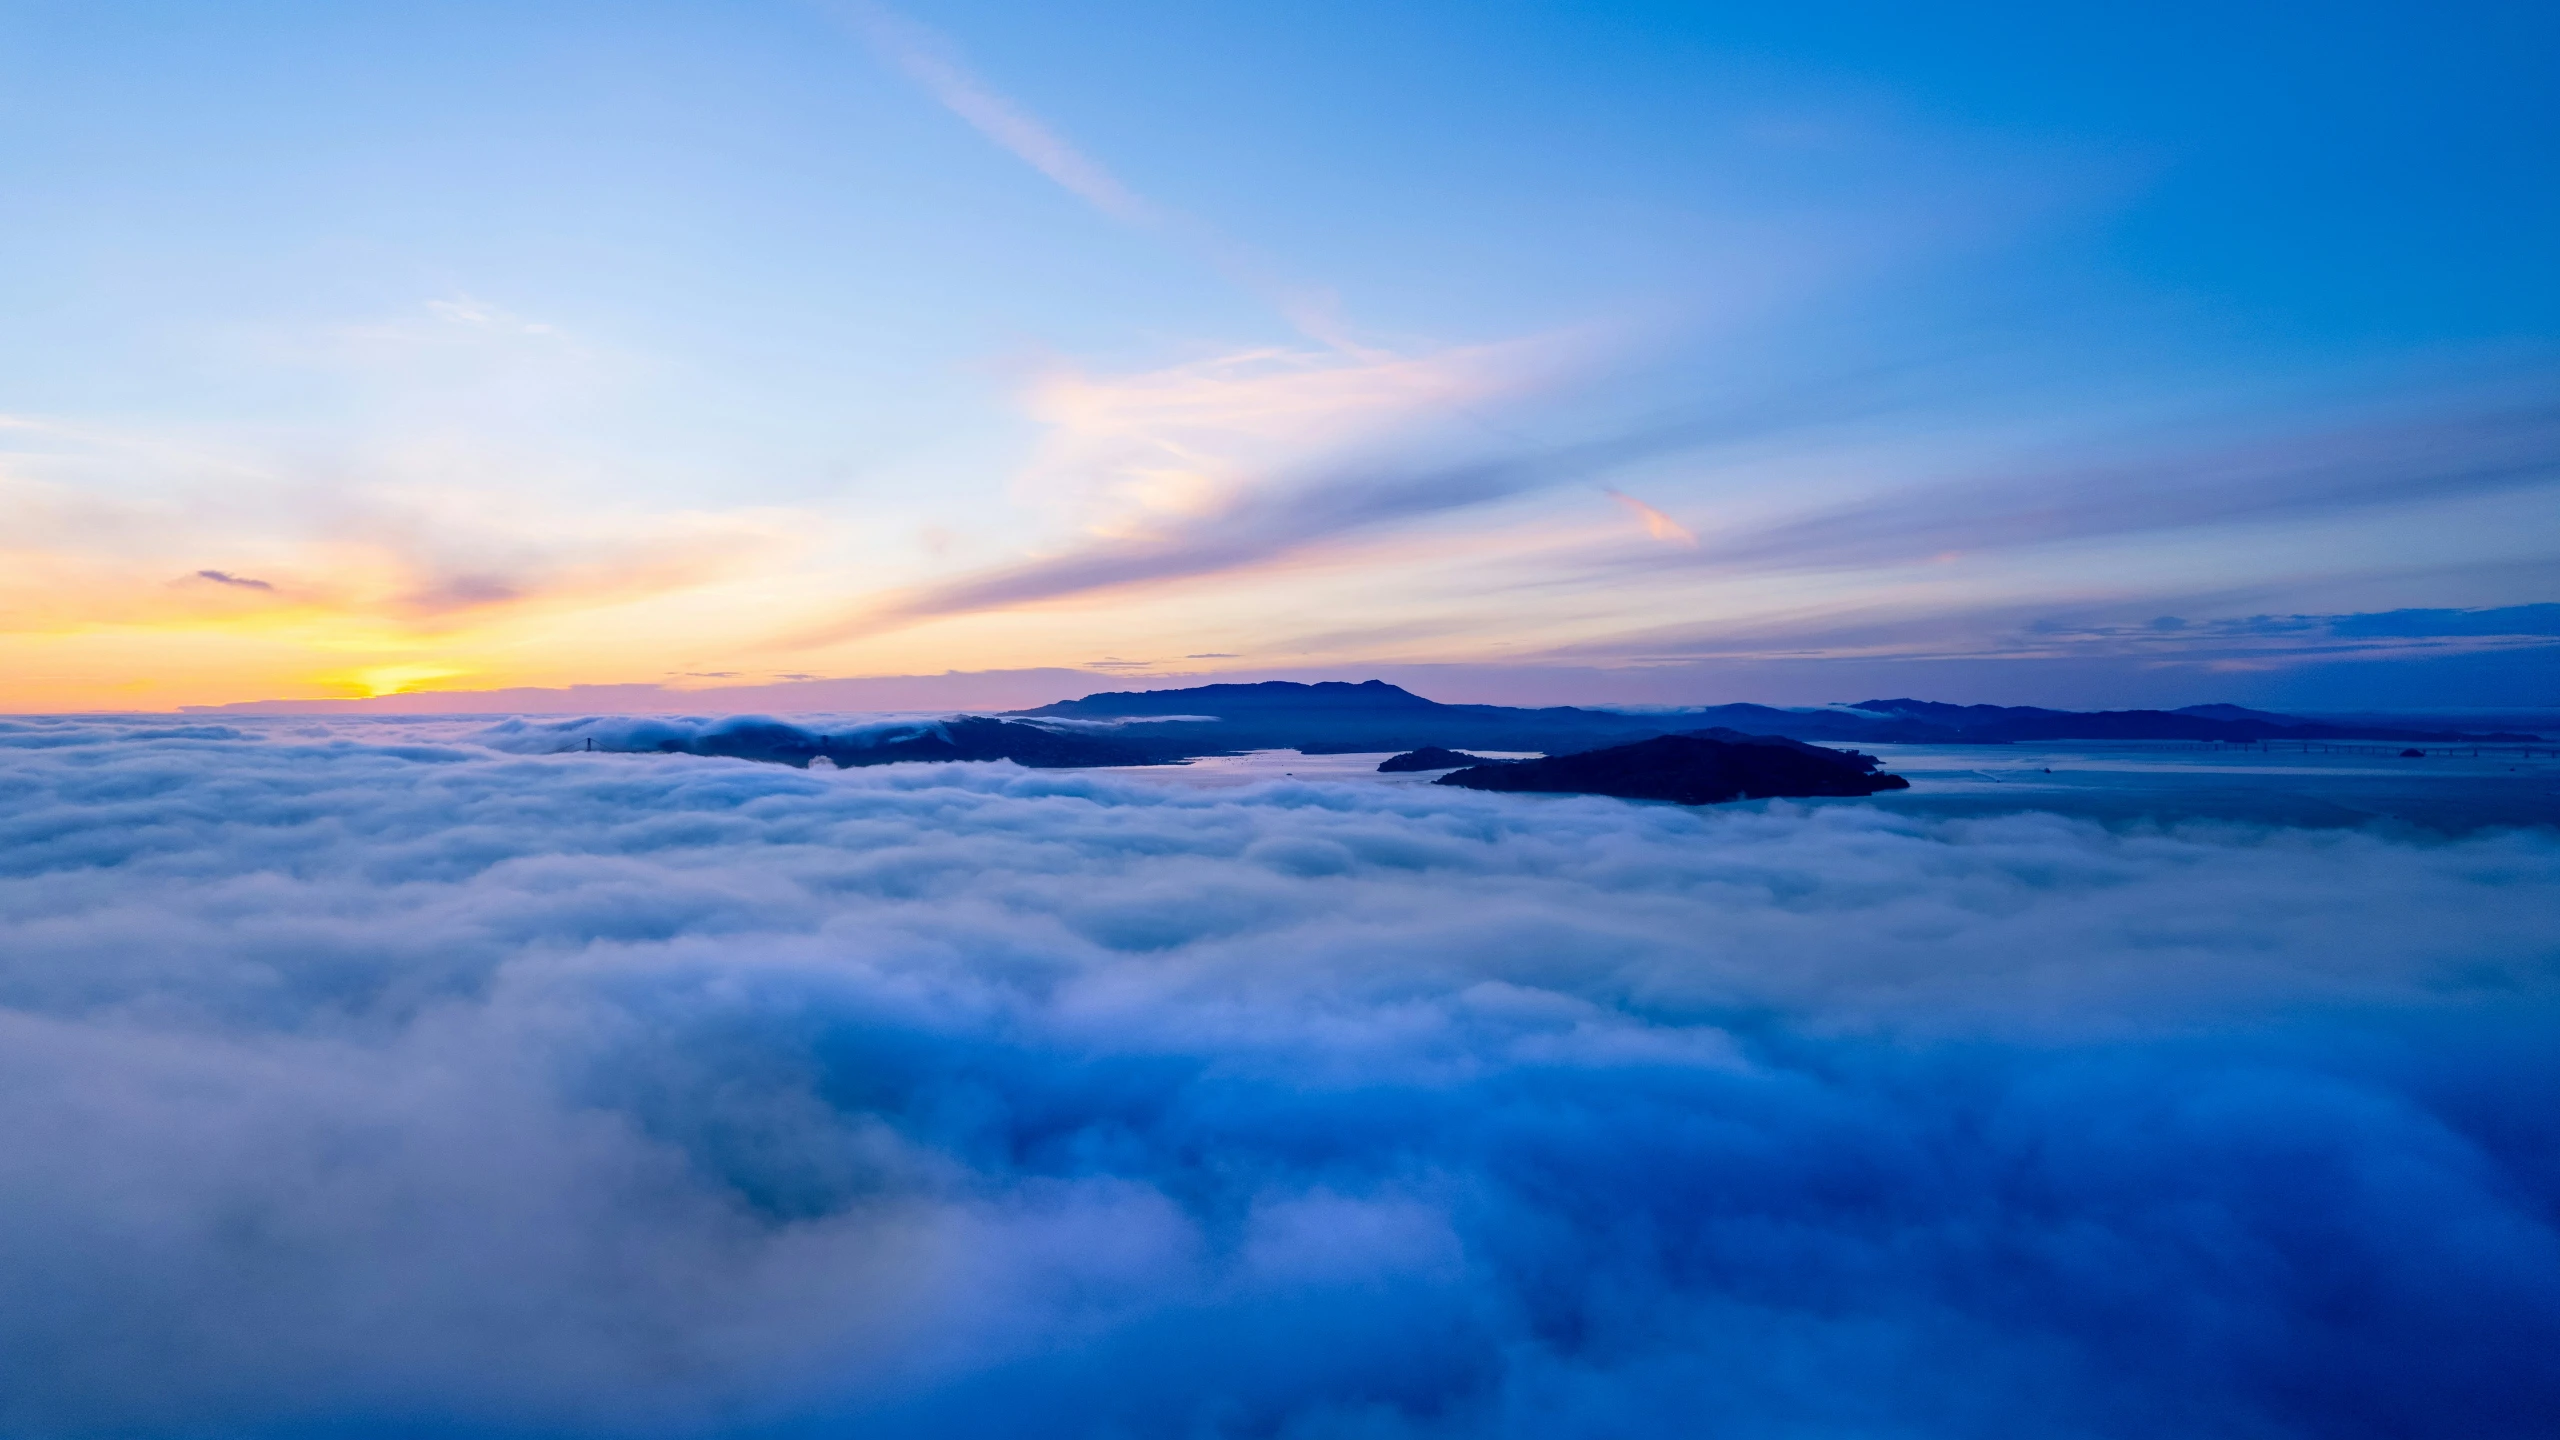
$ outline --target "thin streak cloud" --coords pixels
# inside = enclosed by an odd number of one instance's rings
[[[1387,359],[1389,353],[1361,342],[1341,317],[1339,297],[1331,289],[1289,279],[1256,250],[1206,222],[1150,200],[1123,182],[1109,169],[970,69],[948,37],[881,4],[855,3],[835,9],[880,53],[942,105],[986,138],[1110,218],[1167,239],[1272,308],[1295,330],[1326,346],[1363,359]]]
[[[1651,538],[1694,549],[1698,543],[1696,534],[1660,510],[1615,488],[1605,488],[1605,493],[1635,516]]]
[[[218,569],[200,569],[195,577],[225,586],[272,593],[276,586],[264,580],[234,575]]]
[[[1165,214],[1121,182],[1115,175],[969,70],[946,37],[880,4],[849,4],[837,9],[888,59],[945,107],[993,142],[1100,211],[1127,224],[1152,228],[1165,223]]]
[[[2560,481],[2560,404],[2546,398],[2532,404],[2458,410],[2414,420],[2340,427],[2143,461],[2098,463],[2002,477],[1919,486],[1708,540],[1694,558],[1657,562],[1774,569],[1873,566],[2109,537],[2248,523],[2303,522],[2354,512],[2535,488]]]
[[[1186,402],[1174,416],[1201,434],[1156,435],[1152,410],[1141,406],[1121,444],[1171,447],[1205,443],[1222,419],[1231,431],[1315,434],[1348,426],[1352,440],[1332,453],[1251,452],[1224,483],[1172,486],[1173,499],[1088,531],[1086,538],[1064,550],[863,602],[838,621],[791,634],[776,643],[794,648],[892,632],[922,621],[1127,592],[1321,555],[1329,548],[1397,527],[1603,476],[1665,456],[1778,435],[1863,414],[1878,403],[1880,372],[1860,371],[1762,390],[1618,425],[1581,439],[1540,444],[1526,433],[1534,424],[1562,428],[1593,394],[1621,387],[1633,372],[1628,363],[1603,364],[1579,341],[1487,348],[1474,361],[1478,374],[1446,382],[1404,380],[1414,395],[1405,414],[1371,415],[1371,388],[1352,382],[1302,408],[1243,382],[1215,402]],[[1344,373],[1347,381],[1431,363],[1416,361]],[[1508,418],[1498,429],[1480,417],[1497,401]],[[1203,457],[1187,448],[1182,457],[1196,468]]]
[[[1069,551],[895,596],[824,632],[801,637],[798,643],[817,643],[851,634],[876,633],[935,618],[1042,604],[1236,571],[1309,553],[1325,545],[1406,522],[1492,503],[1700,445],[1729,431],[1721,420],[1682,420],[1636,429],[1603,438],[1545,448],[1442,461],[1385,459],[1344,465],[1304,482],[1255,490],[1214,511],[1137,538],[1097,540]]]

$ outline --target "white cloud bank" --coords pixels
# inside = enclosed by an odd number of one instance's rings
[[[944,1436],[2542,1435],[2560,1409],[2560,933],[2560,835],[2542,830],[2416,844],[2360,832],[2108,831],[2047,816],[1932,824],[1856,807],[1722,811],[1291,782],[1226,792],[989,765],[811,773],[689,756],[507,755],[467,742],[468,727],[296,722],[235,726],[0,721],[0,1430],[10,1434],[734,1432]]]

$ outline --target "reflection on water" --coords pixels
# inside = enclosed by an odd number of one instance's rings
[[[1222,788],[1287,779],[1307,781],[1362,781],[1400,785],[1429,784],[1448,771],[1380,773],[1376,766],[1398,751],[1309,756],[1293,750],[1262,750],[1235,756],[1204,757],[1179,766],[1111,767],[1104,772],[1197,787]],[[1538,752],[1486,751],[1467,752],[1495,759],[1530,758]]]
[[[2428,749],[2422,758],[2401,758],[2393,747],[2368,747],[2361,753],[2206,748],[2183,742],[2067,742],[1997,746],[1866,745],[1913,788],[1863,799],[1791,802],[1810,804],[1866,804],[1937,817],[2041,810],[2110,822],[2212,820],[2322,827],[2395,824],[2451,833],[2508,825],[2560,825],[2560,763],[2553,751]],[[1388,752],[1317,756],[1276,750],[1199,760],[1179,767],[1139,767],[1112,772],[1185,786],[1227,787],[1287,779],[1315,782],[1427,785],[1439,774],[1381,774],[1375,768]]]
[[[2507,825],[2560,824],[2560,761],[2547,746],[2535,754],[2483,748],[2476,753],[2428,747],[2421,757],[2402,758],[2388,746],[2352,753],[2245,748],[2211,749],[2178,742],[2068,742],[1996,747],[1870,746],[1913,789],[1875,798],[1889,808],[1944,816],[2036,809],[2110,820],[2205,818],[2277,824],[2332,826],[2387,822],[2451,832]]]

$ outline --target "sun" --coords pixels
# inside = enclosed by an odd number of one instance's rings
[[[407,692],[431,681],[467,675],[469,670],[431,664],[403,664],[368,668],[352,672],[342,682],[362,691],[365,699]]]

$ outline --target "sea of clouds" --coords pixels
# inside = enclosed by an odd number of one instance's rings
[[[2549,1436],[2560,1403],[2560,830],[2436,837],[2215,826],[2110,829],[2045,814],[1936,822],[1853,805],[1715,810],[1286,779],[1219,791],[1127,775],[956,765],[811,772],[689,755],[511,754],[523,726],[0,720],[0,1433],[857,1434],[868,1436]]]

